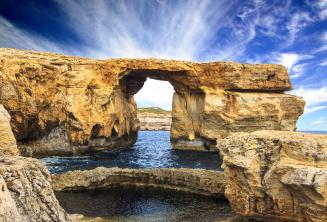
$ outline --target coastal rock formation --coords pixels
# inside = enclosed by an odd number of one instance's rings
[[[173,101],[171,135],[171,140],[174,148],[207,149],[216,149],[216,138],[223,138],[233,133],[266,129],[283,130],[294,130],[296,121],[303,111],[304,103],[301,98],[282,93],[292,88],[287,71],[283,66],[270,64],[243,64],[228,62],[194,63],[181,61],[150,59],[123,59],[97,60],[46,53],[41,53],[11,49],[0,49],[0,101],[11,116],[11,125],[22,155],[31,156],[64,155],[130,146],[136,141],[139,124],[136,106],[133,95],[141,89],[147,78],[170,81],[175,90]]]
[[[115,167],[111,168],[98,167],[97,169],[81,171],[80,170],[72,171],[62,174],[52,175],[52,186],[55,191],[80,190],[100,189],[109,188],[117,186],[134,186],[151,187],[190,192],[210,196],[223,196],[226,180],[223,172],[212,171],[200,169],[176,168],[144,169],[124,169]]]
[[[171,127],[172,120],[171,113],[170,111],[167,111],[157,107],[151,107],[147,108],[139,108],[137,114],[137,116],[140,122],[140,130],[164,130],[169,131]]]
[[[48,172],[41,162],[35,159],[13,156],[1,156],[0,163],[0,222],[23,222],[28,221],[43,222],[66,222],[71,221],[63,209],[62,209],[53,192],[49,181],[50,177]]]
[[[271,131],[261,131],[235,136],[231,136],[217,143],[220,148],[226,175],[228,178],[225,194],[235,212],[243,216],[265,219],[269,221],[277,220],[282,221],[311,221],[320,222],[327,221],[327,136],[293,132]]]
[[[19,153],[16,143],[16,140],[12,132],[10,124],[10,116],[7,111],[6,111],[2,105],[0,105],[0,139],[1,143],[0,150],[0,156],[3,155],[18,155]]]

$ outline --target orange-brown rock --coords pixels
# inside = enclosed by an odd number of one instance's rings
[[[316,135],[293,132],[271,131],[261,131],[251,133],[228,137],[218,142],[222,157],[226,175],[228,179],[225,194],[235,212],[243,216],[258,218],[267,221],[294,221],[303,222],[307,221],[320,222],[327,221],[327,135]]]
[[[139,123],[133,95],[141,89],[147,78],[151,78],[169,81],[174,87],[176,92],[173,101],[171,138],[174,148],[215,149],[216,139],[223,138],[232,133],[265,129],[294,130],[296,120],[303,111],[304,101],[297,97],[284,94],[282,92],[292,88],[286,69],[282,66],[269,64],[242,64],[229,62],[196,63],[180,61],[151,59],[123,59],[97,60],[46,53],[41,53],[11,49],[0,49],[0,100],[11,116],[11,125],[21,151],[25,155],[33,155],[70,154],[130,146],[135,142]]]

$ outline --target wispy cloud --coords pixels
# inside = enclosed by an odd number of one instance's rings
[[[318,64],[321,66],[327,66],[327,58],[326,58]],[[327,50],[327,49],[326,48],[326,50]]]
[[[310,15],[309,13],[305,12],[297,12],[292,15],[290,20],[287,24],[286,27],[289,33],[289,36],[287,41],[286,42],[286,46],[288,46],[294,43],[297,33],[306,26],[310,23],[314,21],[314,20]]]
[[[308,64],[304,63],[300,63],[300,62],[306,60],[311,59],[314,57],[310,55],[303,55],[292,52],[290,53],[282,53],[275,55],[274,54],[275,59],[272,59],[272,62],[280,64],[285,66],[288,70],[291,75],[292,78],[296,78],[300,77],[303,73],[306,65]]]
[[[323,19],[327,19],[327,0],[310,0],[312,1],[308,1],[308,4],[315,8],[317,11],[317,13],[320,19],[325,20]]]
[[[226,26],[225,20],[233,4],[228,3],[228,1],[180,1],[141,1],[141,3],[130,1],[99,1],[58,1],[61,8],[67,16],[68,20],[68,24],[80,37],[85,42],[89,43],[88,48],[84,50],[93,57],[101,58],[112,57],[150,57],[191,60],[198,60],[200,54],[207,50],[214,44],[217,31]]]
[[[290,94],[296,95],[302,97],[306,102],[305,110],[305,114],[311,113],[320,110],[324,109],[327,107],[326,102],[327,104],[327,87],[323,86],[325,87],[315,88],[307,88],[301,87],[290,92]]]
[[[324,117],[320,117],[320,118],[316,120],[311,122],[312,125],[320,125],[326,122],[326,118]]]

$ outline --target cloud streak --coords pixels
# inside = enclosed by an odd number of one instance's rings
[[[305,114],[307,114],[320,110],[324,109],[327,107],[326,102],[327,104],[327,87],[323,86],[325,87],[315,88],[307,88],[301,87],[297,89],[290,92],[290,94],[296,95],[302,97],[306,102],[305,110]]]

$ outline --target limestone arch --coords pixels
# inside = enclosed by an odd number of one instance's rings
[[[29,155],[45,156],[50,155],[68,155],[98,150],[93,145],[102,147],[101,150],[119,147],[128,147],[135,143],[137,135],[137,124],[136,105],[131,95],[135,94],[143,84],[146,77],[169,81],[174,87],[176,92],[173,99],[173,126],[171,132],[172,141],[175,148],[190,148],[194,149],[207,147],[214,149],[216,140],[234,134],[259,130],[279,130],[292,131],[296,129],[296,121],[303,112],[304,102],[301,98],[283,93],[292,88],[287,71],[284,66],[269,64],[242,64],[231,62],[219,62],[199,63],[183,61],[152,59],[119,59],[99,60],[53,54],[10,49],[0,49],[1,58],[0,65],[0,102],[11,116],[11,126],[20,147],[26,147]],[[97,124],[101,125],[100,133],[92,135],[92,128]],[[117,135],[112,136],[112,127],[117,119]]]

